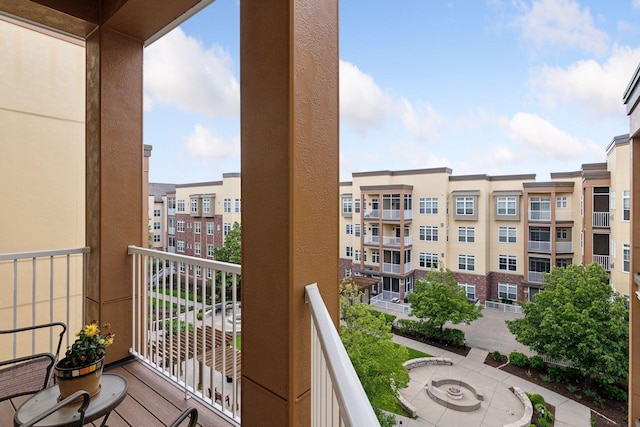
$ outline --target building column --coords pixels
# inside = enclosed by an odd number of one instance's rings
[[[631,150],[631,214],[632,212],[630,225],[632,246],[631,251],[630,288],[629,293],[630,297],[629,320],[630,327],[629,340],[629,359],[630,371],[628,380],[629,384],[629,426],[635,426],[635,420],[640,419],[640,301],[635,293],[640,289],[634,280],[634,276],[640,274],[640,222],[640,134],[630,138]]]
[[[100,27],[86,39],[86,241],[90,249],[85,289],[85,321],[96,319],[101,323],[110,322],[117,337],[114,344],[108,351],[107,363],[127,357],[131,341],[132,304],[131,273],[131,262],[127,254],[127,245],[142,245],[148,220],[139,221],[148,214],[142,210],[144,201],[142,123],[142,70],[143,48],[142,42],[123,35],[107,28]]]
[[[243,260],[242,267],[243,342],[242,397],[242,426],[261,426],[267,418],[271,425],[291,426],[310,425],[310,313],[304,299],[304,285],[317,282],[330,314],[338,322],[338,180],[338,0],[265,0],[241,3],[241,132]]]

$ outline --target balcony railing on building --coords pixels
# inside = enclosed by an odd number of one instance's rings
[[[405,246],[407,246],[412,244],[412,240],[410,236],[405,236],[407,237],[383,237],[383,245],[388,246],[390,246],[399,247],[403,242]]]
[[[539,283],[543,283],[543,275],[546,273],[542,272],[532,271],[528,271],[528,278],[530,282]]]
[[[168,227],[168,234],[174,235],[175,233],[175,227]]]
[[[410,261],[409,263],[405,263],[403,266],[400,264],[387,263],[383,263],[383,267],[382,271],[386,273],[390,273],[399,274],[403,273],[407,273],[411,271],[412,269],[412,265]]]
[[[549,241],[528,241],[528,251],[530,252],[545,253],[550,253],[551,251],[551,242]]]
[[[592,226],[595,228],[609,228],[610,226],[610,216],[609,212],[593,212],[592,221]]]
[[[168,208],[168,215],[171,216],[175,216],[176,212],[176,209],[174,208]]]
[[[130,351],[139,361],[178,386],[185,398],[195,398],[235,425],[240,425],[241,397],[241,303],[237,298],[236,286],[240,279],[241,266],[130,246],[129,253],[133,257],[132,282],[132,342]],[[79,330],[84,322],[84,285],[89,247],[35,252],[0,254],[0,279],[5,283],[11,283],[0,302],[0,318],[6,327],[19,327],[54,321],[64,321],[71,331]],[[320,297],[309,296],[317,290],[307,293],[312,314],[313,333],[312,376],[312,425],[332,425],[355,426],[365,419],[367,425],[379,426],[353,368],[348,372],[348,357]],[[28,343],[1,343],[0,360],[16,357],[18,350],[33,353],[52,350],[53,339],[38,339]],[[70,345],[74,334],[66,334],[65,346]],[[221,290],[219,298],[214,297],[216,286]],[[331,323],[332,332],[326,330]]]
[[[593,254],[592,257],[593,262],[602,265],[606,271],[610,271],[611,270],[610,257],[609,255],[603,255]]]
[[[364,238],[364,244],[375,245],[379,245],[380,241],[380,236],[374,235],[365,235]]]
[[[383,212],[383,220],[400,220],[402,216],[401,213],[402,211],[398,209],[384,209]],[[412,210],[404,210],[404,218],[402,218],[406,220],[408,219],[412,219]]]
[[[530,210],[529,213],[529,220],[532,221],[550,221],[551,215],[550,211],[544,210]]]
[[[561,242],[556,242],[556,253],[560,254],[573,253],[572,241],[563,241]]]
[[[364,213],[364,218],[367,219],[379,219],[380,217],[380,211],[376,209],[372,210],[365,210]]]

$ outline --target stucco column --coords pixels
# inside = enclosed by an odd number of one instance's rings
[[[94,319],[104,322],[110,322],[117,337],[113,346],[109,348],[107,363],[127,356],[131,340],[131,262],[127,254],[127,245],[141,245],[147,222],[139,220],[147,216],[143,209],[142,81],[142,69],[143,43],[102,26],[91,34],[86,40],[86,109],[86,244],[91,247],[85,290],[85,317],[87,321]]]
[[[634,280],[634,276],[640,273],[640,176],[640,134],[630,138],[631,150],[631,197],[631,221],[630,226],[632,247],[631,251],[630,298],[630,316],[629,321],[630,325],[629,358],[630,369],[629,380],[629,426],[634,426],[636,418],[640,420],[640,302],[635,292],[639,289]]]
[[[337,0],[265,0],[241,2],[241,127],[243,260],[242,265],[242,311],[243,317],[242,426],[263,426],[265,418],[272,425],[304,426],[310,424],[310,313],[304,299],[304,286],[317,281],[330,313],[337,322],[338,300],[338,15]]]

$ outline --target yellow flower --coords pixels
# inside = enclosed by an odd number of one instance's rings
[[[86,336],[90,337],[96,335],[98,332],[98,326],[94,323],[85,326],[85,330],[84,332]]]

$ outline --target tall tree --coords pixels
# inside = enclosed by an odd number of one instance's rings
[[[437,271],[428,272],[426,279],[416,280],[414,292],[409,294],[408,299],[411,306],[411,314],[423,320],[435,328],[439,328],[442,334],[445,322],[449,321],[454,324],[464,323],[468,324],[472,321],[482,316],[482,306],[472,304],[468,301],[465,290],[458,285],[451,271],[442,267]]]
[[[381,407],[391,407],[396,403],[399,390],[406,387],[409,382],[409,374],[403,363],[408,357],[407,348],[395,345],[392,341],[391,324],[387,322],[382,314],[370,309],[367,305],[360,302],[360,296],[356,285],[349,281],[344,281],[341,299],[341,312],[344,322],[341,328],[341,339],[350,358],[366,393],[374,409]],[[395,426],[395,417],[390,417],[376,409],[376,413],[382,425]]]
[[[214,249],[214,256],[216,260],[235,264],[242,264],[241,236],[242,238],[241,226],[238,222],[234,222],[233,226],[225,238],[224,242],[222,247]],[[233,284],[231,275],[227,275],[225,284],[226,296],[229,301],[232,295],[232,288]],[[240,297],[241,276],[238,275],[237,280],[236,289],[238,300]],[[216,273],[216,282],[221,284],[221,274],[218,270]],[[216,299],[220,299],[220,289],[216,287]]]
[[[528,346],[537,353],[559,360],[571,361],[574,367],[580,369],[585,375],[587,381],[595,375],[605,382],[611,383],[628,377],[628,312],[625,298],[613,291],[608,282],[608,275],[601,265],[593,263],[585,267],[578,265],[571,265],[564,268],[554,267],[544,280],[544,287],[536,296],[535,302],[521,303],[524,311],[524,317],[507,322],[508,327],[518,341]]]

